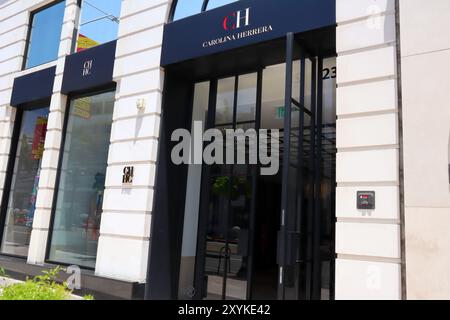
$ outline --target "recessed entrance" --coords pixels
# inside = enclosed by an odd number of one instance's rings
[[[152,235],[152,245],[149,272],[148,298],[237,300],[258,299],[334,299],[334,232],[335,218],[334,199],[335,195],[336,117],[335,103],[336,73],[333,28],[308,34],[288,34],[286,38],[170,66],[167,70],[163,106],[163,112]],[[175,129],[183,128],[193,133],[196,121],[201,121],[206,129],[214,128],[223,131],[230,129],[268,129],[269,135],[278,130],[279,148],[269,151],[279,159],[279,170],[273,175],[261,175],[265,166],[260,164],[175,165],[171,160],[171,152],[178,143],[170,139]]]
[[[188,172],[183,238],[180,268],[179,298],[243,300],[250,299],[331,299],[333,292],[334,234],[335,144],[335,115],[334,92],[335,59],[316,58],[303,49],[300,58],[294,61],[293,55],[288,55],[288,62],[260,68],[254,71],[196,83],[194,89],[192,122],[203,121],[207,128],[228,129],[276,129],[280,131],[280,149],[270,151],[277,152],[281,165],[277,175],[261,175],[261,165],[190,165]]]

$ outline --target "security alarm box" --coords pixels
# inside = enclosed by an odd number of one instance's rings
[[[357,209],[360,210],[374,210],[375,208],[375,192],[373,191],[361,191],[357,192]]]

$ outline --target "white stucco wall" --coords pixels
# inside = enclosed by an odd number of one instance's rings
[[[450,277],[447,271],[450,267],[450,234],[448,230],[450,223],[449,145],[450,135],[450,79],[448,75],[450,68],[450,38],[447,31],[450,30],[450,1],[445,0],[422,1],[418,0],[400,0],[401,43],[402,55],[402,84],[404,119],[403,133],[404,137],[405,199],[406,262],[407,299],[450,299]]]

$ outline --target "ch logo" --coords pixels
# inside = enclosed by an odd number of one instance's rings
[[[85,61],[83,65],[83,77],[91,75],[92,65],[93,67],[93,60],[87,60],[89,61]]]
[[[131,184],[133,183],[134,173],[134,167],[130,166],[129,167],[125,167],[123,171],[123,184]]]
[[[244,26],[248,26],[250,23],[250,8],[247,8],[247,9],[235,12],[225,17],[223,21],[223,29],[226,31],[238,29],[242,26],[242,21],[244,24]]]

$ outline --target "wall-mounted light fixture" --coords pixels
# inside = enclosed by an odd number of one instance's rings
[[[146,106],[146,100],[144,99],[138,99],[136,102],[136,107],[140,110],[144,110]]]

